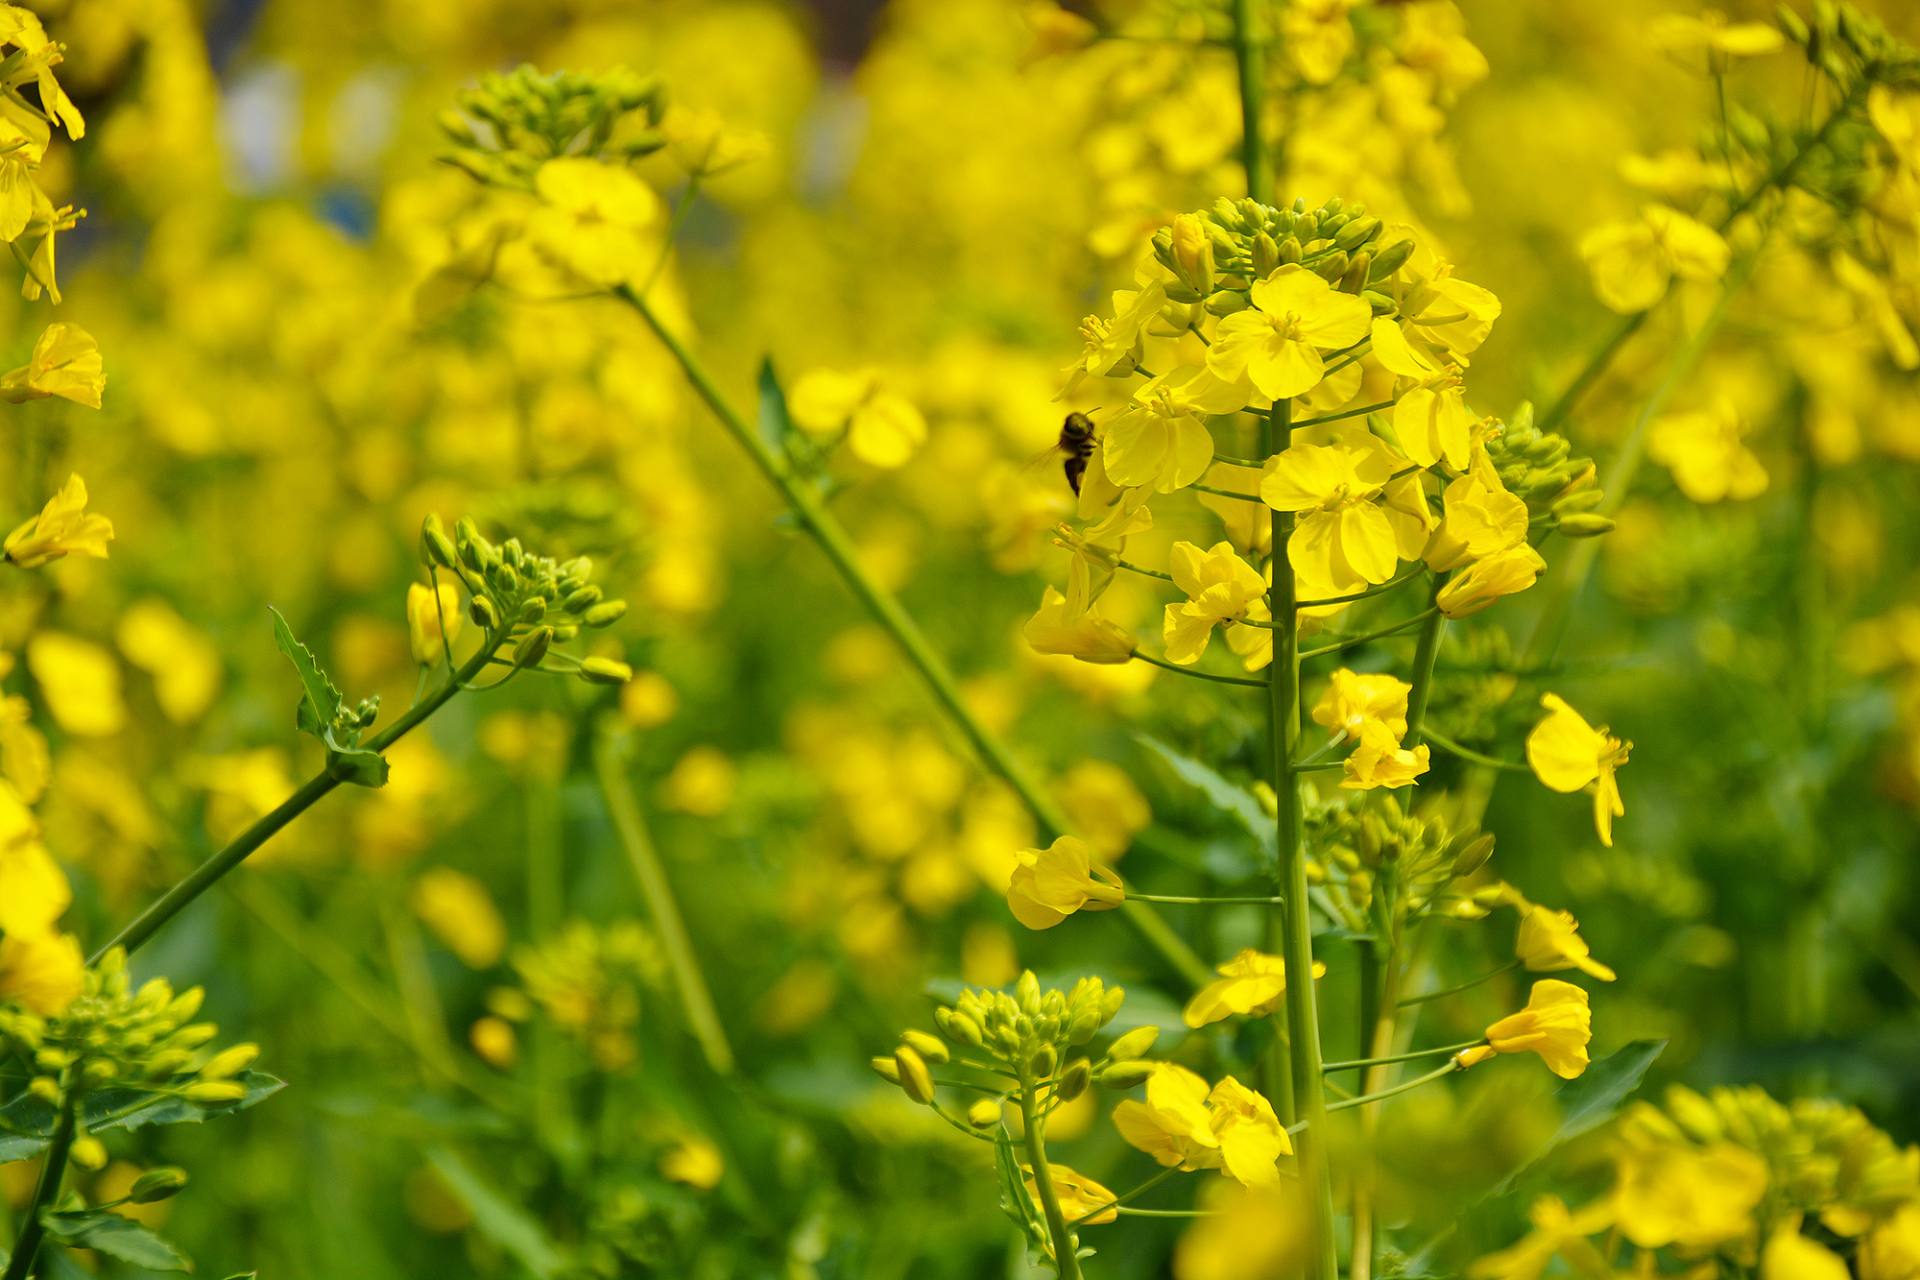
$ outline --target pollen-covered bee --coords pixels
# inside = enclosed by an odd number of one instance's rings
[[[1085,413],[1073,412],[1065,417],[1056,446],[1059,452],[1065,455],[1063,473],[1073,492],[1079,495],[1086,468],[1097,443],[1094,423]]]

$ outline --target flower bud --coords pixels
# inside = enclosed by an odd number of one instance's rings
[[[902,1033],[903,1042],[917,1052],[927,1062],[943,1064],[950,1060],[950,1053],[946,1044],[931,1034],[915,1029],[910,1029]]]
[[[1342,225],[1333,237],[1336,248],[1350,253],[1374,238],[1383,227],[1380,219],[1369,216],[1355,218]]]
[[[1061,1102],[1070,1102],[1085,1092],[1092,1078],[1092,1067],[1088,1059],[1083,1057],[1075,1059],[1067,1065],[1055,1090],[1055,1098]]]
[[[950,1010],[946,1019],[941,1024],[941,1029],[952,1041],[978,1047],[984,1047],[984,1035],[978,1022],[967,1013],[957,1010]]]
[[[423,559],[428,563],[451,569],[457,564],[457,557],[453,542],[447,535],[438,513],[430,513],[423,522],[421,537]]]
[[[489,631],[497,630],[499,622],[497,611],[489,598],[484,595],[475,595],[470,598],[468,613],[474,623]]]
[[[1263,231],[1254,238],[1252,245],[1252,259],[1255,276],[1262,278],[1268,276],[1282,264],[1281,248],[1269,234]],[[1297,254],[1293,260],[1297,261]]]
[[[586,626],[598,628],[609,625],[623,617],[627,611],[628,605],[624,599],[600,602],[587,609],[581,615],[581,620]]]
[[[187,1085],[181,1094],[189,1101],[207,1105],[230,1105],[244,1100],[246,1093],[245,1087],[233,1081],[202,1081]]]
[[[1051,1076],[1058,1063],[1058,1052],[1051,1043],[1041,1045],[1030,1057],[1028,1061],[1029,1068],[1035,1078],[1045,1078]]]
[[[1561,517],[1557,523],[1557,529],[1564,536],[1572,538],[1583,538],[1601,536],[1610,532],[1615,528],[1615,523],[1611,518],[1595,513],[1576,513]]]
[[[185,1171],[176,1167],[161,1167],[146,1171],[135,1180],[128,1192],[128,1198],[132,1203],[147,1204],[165,1200],[177,1194],[187,1185],[189,1178]]]
[[[1149,1025],[1137,1028],[1116,1038],[1109,1047],[1108,1055],[1114,1062],[1141,1057],[1150,1050],[1157,1039],[1160,1030],[1155,1026]]]
[[[1312,271],[1330,283],[1338,283],[1348,270],[1349,258],[1346,252],[1337,249],[1312,264]]]
[[[511,656],[515,669],[524,669],[537,666],[544,658],[549,650],[554,634],[551,627],[541,626],[529,631],[517,644]]]
[[[602,684],[624,684],[632,679],[632,669],[627,663],[595,655],[582,660],[579,675],[588,682]]]
[[[893,1061],[898,1073],[900,1087],[912,1101],[925,1105],[933,1102],[934,1086],[926,1061],[911,1046],[903,1044],[895,1050]]]
[[[200,1070],[199,1075],[203,1080],[224,1080],[237,1074],[248,1066],[258,1057],[260,1050],[256,1044],[242,1043],[230,1047],[211,1058]]]
[[[993,1127],[1000,1122],[1002,1114],[1002,1103],[996,1099],[981,1098],[969,1106],[966,1116],[968,1124],[974,1128],[983,1130]]]
[[[1403,239],[1378,251],[1374,257],[1369,280],[1376,282],[1386,280],[1407,263],[1416,247],[1411,239]]]
[[[110,1157],[103,1143],[95,1137],[88,1135],[76,1138],[70,1149],[70,1158],[75,1165],[84,1170],[95,1171],[105,1167]]]
[[[1148,1081],[1157,1066],[1154,1062],[1146,1060],[1128,1060],[1112,1062],[1099,1073],[1099,1081],[1103,1086],[1117,1090],[1130,1089]]]

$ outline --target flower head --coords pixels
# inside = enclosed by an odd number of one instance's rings
[[[1552,909],[1533,904],[1522,904],[1520,925],[1516,945],[1516,956],[1528,970],[1535,972],[1552,972],[1575,968],[1602,981],[1613,981],[1617,976],[1612,969],[1592,959],[1589,946],[1579,935],[1577,921],[1570,911]]]
[[[1182,541],[1172,546],[1168,564],[1175,584],[1190,597],[1185,604],[1170,604],[1165,607],[1163,627],[1167,659],[1184,665],[1196,662],[1204,654],[1213,629],[1249,617],[1254,605],[1264,602],[1267,585],[1262,575],[1239,557],[1225,540],[1203,553],[1195,544]]]
[[[1769,475],[1745,441],[1749,428],[1731,402],[1722,400],[1710,409],[1666,415],[1653,423],[1648,439],[1648,454],[1668,468],[1681,492],[1694,502],[1703,504],[1753,498],[1767,490]]]
[[[1295,531],[1288,543],[1288,558],[1299,576],[1317,595],[1342,593],[1390,580],[1400,560],[1416,558],[1426,543],[1432,520],[1418,479],[1385,444],[1360,427],[1336,432],[1330,444],[1295,443],[1266,463],[1259,496],[1270,508],[1298,513]]]
[[[1345,759],[1342,788],[1355,790],[1390,789],[1413,784],[1430,766],[1430,749],[1425,743],[1409,749],[1402,745],[1399,737],[1386,725],[1376,721],[1363,726],[1358,747]]]
[[[445,582],[433,588],[417,582],[409,585],[406,606],[411,656],[416,664],[429,665],[440,661],[451,644],[458,638],[465,621],[459,590]]]
[[[790,389],[789,408],[794,424],[810,435],[826,439],[844,433],[850,450],[860,460],[878,468],[893,469],[904,465],[927,439],[927,425],[919,410],[903,396],[887,387],[876,369],[861,369],[849,372],[818,369],[801,376]]]
[[[1555,979],[1544,979],[1534,983],[1527,1007],[1492,1024],[1486,1031],[1488,1044],[1464,1051],[1456,1057],[1462,1067],[1471,1066],[1497,1054],[1532,1052],[1538,1054],[1553,1073],[1568,1080],[1580,1076],[1589,1064],[1587,1049],[1591,1036],[1591,1013],[1587,992],[1578,986]]]
[[[1060,836],[1046,849],[1019,850],[1007,893],[1009,908],[1022,924],[1034,930],[1050,929],[1078,910],[1106,910],[1119,906],[1126,896],[1116,875],[1104,868],[1095,868],[1087,842],[1073,836]]]
[[[1068,589],[1064,594],[1052,585],[1045,588],[1040,607],[1023,628],[1023,635],[1036,653],[1064,655],[1094,664],[1123,664],[1131,659],[1136,647],[1133,637],[1122,627],[1092,611],[1092,576],[1084,558],[1076,556],[1069,566]]]
[[[1221,976],[1203,987],[1187,1004],[1182,1017],[1189,1027],[1198,1028],[1235,1016],[1263,1016],[1277,1009],[1286,991],[1286,965],[1282,958],[1247,948],[1216,969]],[[1326,973],[1325,964],[1315,962],[1313,977],[1318,978]]]
[[[1525,744],[1528,762],[1545,786],[1566,794],[1589,787],[1593,788],[1596,829],[1604,846],[1612,845],[1612,820],[1625,812],[1615,777],[1617,769],[1627,762],[1632,744],[1609,735],[1605,726],[1596,729],[1556,694],[1547,693],[1541,699],[1549,714],[1530,733]]]
[[[113,526],[106,517],[85,512],[88,498],[85,482],[76,474],[70,476],[60,491],[50,499],[39,514],[18,526],[7,536],[4,546],[4,559],[22,568],[34,568],[71,554],[107,558],[107,543],[113,539]]]
[[[1251,307],[1223,318],[1208,354],[1207,366],[1216,376],[1231,383],[1250,383],[1260,395],[1270,399],[1297,397],[1314,388],[1326,374],[1322,352],[1354,346],[1368,335],[1372,318],[1370,306],[1357,296],[1336,291],[1326,280],[1296,263],[1282,266],[1250,288]]]
[[[1595,291],[1606,306],[1625,315],[1644,310],[1658,302],[1675,278],[1699,282],[1719,279],[1725,272],[1731,252],[1727,242],[1711,228],[1665,205],[1651,204],[1643,207],[1636,219],[1597,228],[1583,239],[1579,248],[1591,271]]]
[[[1411,685],[1389,674],[1360,674],[1341,667],[1333,673],[1326,689],[1312,711],[1313,721],[1335,732],[1343,732],[1356,739],[1368,724],[1382,724],[1396,740],[1407,731],[1406,717]]]
[[[58,396],[95,409],[99,408],[106,381],[102,359],[96,340],[79,326],[56,321],[41,332],[27,365],[0,375],[0,398],[13,403]]]

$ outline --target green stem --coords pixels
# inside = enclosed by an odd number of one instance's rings
[[[1461,1069],[1458,1063],[1450,1060],[1447,1064],[1429,1073],[1376,1093],[1338,1101],[1327,1106],[1326,1111],[1330,1113],[1375,1103],[1409,1091],[1440,1079]]]
[[[209,857],[89,957],[90,966],[117,946],[132,954],[170,920],[306,810],[340,785],[342,780],[326,769],[308,780],[277,807],[256,821],[225,847]],[[381,753],[433,714],[483,670],[495,647],[487,644],[438,689],[365,745],[370,750]]]
[[[1383,594],[1428,572],[1426,566],[1422,563],[1384,583],[1356,592],[1329,597],[1297,601],[1295,606],[1301,609],[1356,601]]]
[[[1258,688],[1265,688],[1268,681],[1214,674],[1177,664],[1136,651],[1131,657],[1136,660],[1188,677],[1219,683]]]
[[[613,731],[603,730],[594,737],[593,764],[607,810],[642,897],[655,924],[685,1015],[710,1067],[719,1075],[731,1075],[737,1066],[735,1057],[671,884],[620,761],[618,741]]]
[[[1423,736],[1434,745],[1459,758],[1484,767],[1519,772],[1528,772],[1531,768],[1524,763],[1491,756],[1467,747],[1429,727],[1422,730]]]
[[[1216,496],[1262,505],[1263,501],[1257,494],[1249,494],[1196,482],[1187,486],[1191,490],[1207,493]]]
[[[1024,1138],[1030,1168],[1047,1225],[1060,1280],[1081,1280],[1076,1241],[1064,1214],[1046,1157],[1041,1119],[1036,1112],[1033,1100],[1033,1083],[1029,1080],[1022,1083],[1019,1103],[1023,1122]]]
[[[1115,1196],[1112,1200],[1090,1210],[1071,1222],[1069,1226],[1077,1226],[1103,1213],[1109,1208],[1117,1208],[1153,1189],[1180,1171],[1177,1165],[1161,1169],[1154,1175],[1128,1191]]]
[[[76,1097],[69,1091],[64,1098],[33,1198],[28,1207],[19,1237],[4,1274],[4,1280],[27,1280],[45,1234],[43,1214],[52,1210],[58,1199],[70,1153],[76,1136]]]
[[[1262,120],[1265,91],[1262,43],[1252,19],[1253,0],[1233,0],[1233,46],[1238,74],[1243,128],[1241,160],[1250,196],[1263,203],[1273,203],[1275,195],[1272,159],[1265,146]]]
[[[1065,834],[1070,826],[1062,813],[1010,752],[967,707],[953,675],[894,596],[878,584],[861,566],[849,537],[810,485],[798,478],[730,404],[692,351],[629,286],[620,286],[614,294],[633,309],[673,357],[693,390],[786,502],[799,525],[810,535],[857,597],[903,651],[941,707],[992,773],[1005,780],[1049,835]],[[1211,979],[1209,971],[1187,944],[1145,904],[1124,904],[1121,910],[1138,932],[1178,972],[1196,987]]]
[[[1300,661],[1337,652],[1401,633],[1425,622],[1439,612],[1436,607],[1374,631],[1343,637],[1336,643],[1300,651],[1298,657]]]
[[[1327,1072],[1333,1072],[1392,1065],[1461,1051],[1485,1043],[1485,1036],[1471,1041],[1396,1054],[1327,1063],[1322,1069]]]
[[[1521,967],[1521,961],[1515,960],[1488,973],[1457,985],[1404,998],[1398,1002],[1401,1007],[1409,1007],[1469,990]]]
[[[1140,894],[1128,890],[1127,899],[1174,905],[1283,905],[1284,899],[1276,896],[1196,897]]]

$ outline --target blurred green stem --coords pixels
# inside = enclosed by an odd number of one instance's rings
[[[1262,41],[1253,21],[1254,0],[1233,0],[1233,44],[1239,81],[1243,131],[1241,157],[1250,196],[1263,203],[1274,203],[1275,197],[1272,158],[1266,149],[1262,129],[1265,91]]]
[[[798,477],[723,396],[700,360],[638,293],[623,285],[614,294],[633,308],[679,365],[691,388],[787,503],[799,526],[809,534],[850,588],[901,649],[952,723],[957,727],[989,770],[1007,782],[1049,837],[1067,833],[1070,824],[1039,783],[967,706],[953,674],[894,596],[878,584],[860,564],[850,538],[811,485]],[[1212,975],[1187,944],[1147,904],[1130,902],[1119,908],[1135,929],[1194,987],[1206,983]]]
[[[593,765],[604,802],[641,896],[656,926],[688,1023],[710,1067],[720,1075],[731,1075],[736,1067],[735,1057],[668,877],[624,769],[617,730],[602,727],[593,739]]]
[[[70,1089],[65,1093],[32,1200],[28,1206],[16,1245],[4,1274],[4,1280],[25,1280],[30,1273],[45,1234],[43,1214],[52,1211],[58,1200],[69,1157],[76,1135],[76,1099]]]

